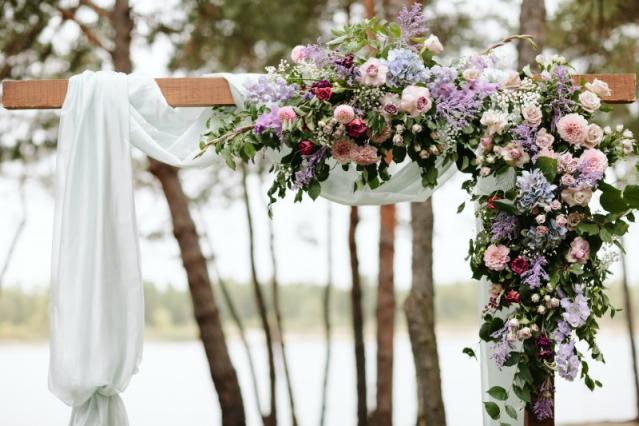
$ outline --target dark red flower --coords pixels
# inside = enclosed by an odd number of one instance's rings
[[[537,339],[535,343],[538,352],[537,353],[538,357],[545,360],[551,360],[555,357],[552,348],[552,342],[542,333]]]
[[[311,155],[314,149],[314,145],[311,141],[307,140],[302,140],[298,145],[299,152],[303,155]]]
[[[519,256],[513,260],[510,265],[511,269],[515,274],[520,275],[521,275],[528,270],[529,263],[528,263],[527,259],[523,256]]]
[[[494,202],[503,198],[497,195],[491,195],[493,196],[489,196],[487,200],[487,207],[490,209],[494,209],[495,207],[495,206]]]
[[[504,296],[504,301],[509,305],[513,303],[519,303],[520,301],[520,297],[519,293],[515,290],[510,289]]]
[[[365,135],[368,129],[365,122],[358,118],[354,118],[347,126],[347,132],[350,137],[357,138]]]
[[[330,99],[332,95],[332,88],[330,87],[326,87],[324,88],[319,88],[315,89],[315,94],[317,98],[321,100],[326,101]]]

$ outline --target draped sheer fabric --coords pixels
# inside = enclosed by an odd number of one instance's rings
[[[70,424],[74,426],[121,426],[129,424],[120,396],[137,370],[142,358],[144,307],[132,179],[131,146],[136,147],[151,157],[176,167],[204,167],[213,164],[215,155],[212,151],[194,160],[199,151],[197,143],[210,115],[210,108],[173,108],[168,105],[154,79],[142,75],[87,71],[71,78],[61,115],[58,146],[51,295],[51,344],[49,386],[53,393],[73,408]],[[350,205],[377,205],[409,201],[425,201],[434,190],[422,188],[418,166],[408,161],[392,168],[392,179],[376,189],[353,190],[355,171],[345,172],[336,166],[328,180],[322,184],[321,196],[338,203]],[[218,74],[228,80],[237,106],[242,106],[244,82],[255,75]],[[440,185],[454,173],[454,168],[439,164]],[[281,154],[271,151],[273,158]]]

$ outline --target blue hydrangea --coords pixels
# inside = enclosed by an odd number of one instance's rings
[[[400,86],[426,82],[428,76],[428,72],[420,56],[411,50],[404,48],[399,49],[393,49],[389,51],[387,59],[388,75],[387,84],[392,87],[400,87]]]
[[[517,202],[518,206],[524,209],[529,209],[537,205],[543,205],[548,204],[554,199],[554,190],[558,187],[548,182],[543,174],[539,169],[536,169],[531,172],[527,171],[523,171],[521,176],[517,180],[517,188],[519,191]]]
[[[565,237],[567,233],[567,228],[557,226],[554,219],[552,219],[547,228],[547,232],[539,232],[539,227],[531,226],[524,235],[524,243],[528,248],[539,251],[544,250],[550,250],[558,247]]]

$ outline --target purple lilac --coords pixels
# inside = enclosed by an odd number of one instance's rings
[[[587,300],[579,286],[578,286],[576,295],[574,301],[572,301],[566,297],[561,299],[561,305],[565,312],[562,315],[563,319],[569,323],[573,328],[577,328],[583,326],[590,315],[591,312]]]
[[[542,255],[538,255],[531,259],[529,269],[521,275],[523,282],[532,288],[539,288],[543,279],[545,281],[549,279],[549,275],[544,268],[547,264],[547,259]]]
[[[273,106],[270,111],[263,114],[256,119],[254,131],[258,135],[268,130],[274,131],[280,139],[282,136],[282,124],[278,117],[278,107]]]
[[[567,343],[562,343],[558,345],[556,359],[558,374],[563,378],[570,381],[574,381],[579,369],[579,360],[574,350],[575,342],[572,340]]]
[[[551,107],[553,112],[553,116],[551,122],[551,130],[553,133],[556,129],[556,123],[564,114],[572,112],[572,108],[577,104],[571,98],[574,93],[578,88],[574,83],[567,68],[564,66],[556,66],[553,70],[553,75],[557,82],[555,99],[551,103]]]
[[[245,85],[247,92],[246,96],[247,102],[258,105],[268,105],[289,100],[297,93],[298,87],[294,84],[289,85],[282,77],[261,76],[256,79],[247,81]]]
[[[331,53],[324,48],[321,44],[321,42],[318,38],[318,41],[314,44],[307,44],[305,51],[305,61],[315,64],[319,68],[323,68],[333,61],[332,60]]]
[[[398,23],[401,30],[400,41],[410,47],[414,47],[418,45],[411,41],[411,39],[417,37],[421,37],[425,35],[428,29],[426,25],[426,19],[422,11],[422,5],[416,2],[412,6],[411,8],[404,6],[399,13],[398,18]]]
[[[506,212],[500,212],[494,219],[491,225],[491,241],[494,242],[501,240],[505,240],[512,241],[517,236],[518,224],[517,217]]]
[[[524,123],[522,123],[511,130],[515,138],[515,142],[519,142],[524,149],[530,154],[534,157],[537,153],[539,149],[535,142],[535,138],[537,130],[531,127]]]
[[[553,402],[554,389],[551,380],[545,380],[538,390],[536,396],[533,406],[533,411],[538,421],[554,418],[554,400]]]
[[[509,326],[507,321],[506,324],[500,329],[491,334],[491,338],[498,339],[492,346],[492,353],[490,357],[493,359],[498,367],[501,368],[508,359],[510,357],[510,353],[513,348],[512,343],[508,340],[508,336],[510,331]]]
[[[326,157],[327,147],[322,147],[312,154],[304,157],[300,170],[295,173],[293,189],[299,189],[310,183],[315,176],[317,165]]]

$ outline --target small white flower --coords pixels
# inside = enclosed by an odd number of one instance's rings
[[[545,295],[544,298],[544,302],[549,302],[551,300],[551,296],[547,295]]]
[[[519,323],[518,319],[514,318],[513,318],[509,320],[509,325],[511,328],[515,328],[519,327]]]
[[[623,139],[622,141],[622,145],[623,151],[625,155],[629,155],[633,150],[633,141],[629,139]]]
[[[411,129],[412,133],[416,134],[422,132],[423,129],[421,125],[419,124],[414,124]]]
[[[623,137],[628,138],[632,138],[634,136],[632,131],[629,129],[625,129],[622,134]]]
[[[421,150],[419,153],[419,154],[422,159],[426,159],[430,157],[431,155],[429,151],[427,150]]]
[[[554,297],[553,297],[550,302],[552,307],[554,308],[558,308],[560,305],[560,300],[558,298]]]
[[[536,216],[535,219],[538,224],[542,224],[545,223],[546,219],[546,216],[544,214],[540,214]],[[548,207],[550,207],[549,205]]]
[[[622,132],[624,129],[624,128],[623,124],[618,124],[616,127],[616,131],[618,132]]]
[[[538,54],[535,59],[537,63],[542,64],[546,63],[545,62],[545,58],[542,54]]]
[[[609,135],[612,133],[612,130],[610,126],[605,126],[603,130],[604,130],[604,134]]]
[[[566,63],[566,58],[563,56],[562,56],[555,54],[554,56],[553,54],[552,61],[555,63],[562,65]]]
[[[547,291],[551,292],[554,291],[554,288],[552,284],[550,283],[549,282],[546,286]]]
[[[531,301],[534,303],[538,303],[540,299],[540,295],[536,293],[534,293],[531,297]]]
[[[531,331],[534,333],[538,333],[540,331],[538,326],[537,324],[533,324],[532,326],[531,324]]]
[[[394,135],[392,139],[394,145],[399,145],[403,144],[403,137],[401,136],[402,135],[397,133],[397,134]]]
[[[542,305],[539,305],[537,308],[537,312],[542,315],[546,312],[546,308]]]
[[[518,331],[518,338],[521,340],[525,340],[531,337],[532,337],[532,333],[531,328],[527,327],[523,327],[522,329]]]
[[[546,71],[541,72],[540,77],[541,75],[542,80],[547,81],[551,80],[552,76],[551,73],[545,70]]]

